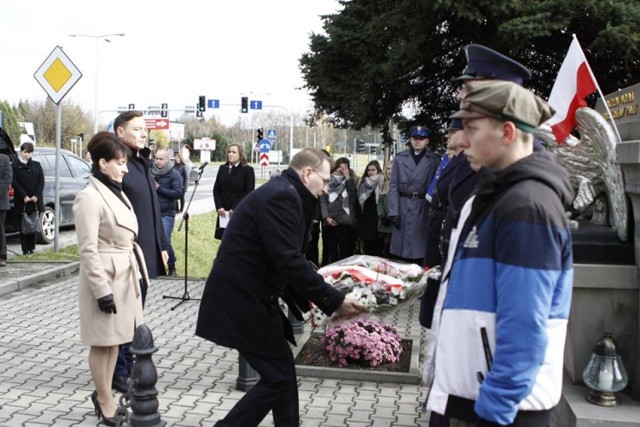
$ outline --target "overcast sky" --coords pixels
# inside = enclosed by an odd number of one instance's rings
[[[309,33],[322,31],[320,15],[338,13],[339,5],[336,0],[230,0],[226,1],[184,0],[167,2],[131,0],[116,0],[97,2],[85,0],[11,0],[0,5],[0,57],[2,65],[0,76],[0,100],[7,100],[14,106],[20,99],[43,100],[48,96],[32,75],[56,46],[60,46],[84,76],[65,96],[93,113],[96,69],[96,39],[84,37],[70,38],[69,34],[103,35],[114,33],[125,33],[125,37],[109,37],[110,43],[99,38],[97,47],[98,81],[98,111],[111,110],[133,103],[137,109],[168,102],[170,109],[196,104],[199,94],[211,99],[219,99],[222,104],[239,104],[242,95],[261,100],[264,104],[284,106],[295,113],[305,113],[311,105],[308,93],[299,89],[303,84],[298,62],[301,55],[308,51]],[[224,107],[215,114],[225,122],[232,122],[238,118],[238,107]],[[114,113],[102,113],[99,123],[107,123]]]

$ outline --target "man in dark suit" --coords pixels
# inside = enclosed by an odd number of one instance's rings
[[[138,111],[126,111],[117,116],[114,122],[114,133],[132,150],[132,155],[127,163],[128,172],[123,179],[122,187],[125,194],[131,202],[138,224],[139,231],[137,241],[143,252],[149,278],[154,278],[160,275],[166,275],[165,266],[168,260],[167,246],[164,234],[160,213],[160,207],[155,187],[155,182],[150,172],[151,160],[139,153],[147,144],[146,125],[142,113]],[[120,346],[118,359],[112,384],[113,388],[124,393],[128,390],[128,382],[133,366],[133,355],[129,352],[130,342]],[[141,283],[141,289],[143,306],[146,299],[147,288],[146,283]]]
[[[260,376],[260,380],[230,411],[216,426],[233,426],[246,427],[257,426],[271,410],[275,426],[299,426],[297,383],[294,360],[287,341],[294,342],[291,326],[279,307],[278,301],[281,296],[292,311],[300,317],[300,307],[308,307],[309,299],[328,315],[336,312],[340,317],[349,318],[364,312],[365,308],[350,300],[345,300],[344,295],[326,283],[305,259],[305,250],[318,197],[326,192],[332,160],[319,150],[308,147],[295,155],[290,163],[289,168],[245,197],[235,210],[225,232],[216,258],[204,290],[197,320],[196,335],[226,347],[235,348]]]

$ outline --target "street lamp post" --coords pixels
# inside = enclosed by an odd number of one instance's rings
[[[110,34],[98,35],[76,34],[69,34],[69,37],[82,37],[93,38],[95,42],[95,59],[94,92],[94,136],[97,132],[98,122],[98,54],[98,40],[102,39],[106,42],[112,42],[108,37],[122,37],[126,35],[123,33],[112,33]]]

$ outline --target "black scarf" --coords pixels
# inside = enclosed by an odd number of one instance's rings
[[[420,163],[421,159],[425,156],[426,150],[426,148],[424,149],[419,153],[415,153],[415,152],[412,147],[410,150],[411,155],[414,160],[416,165]]]
[[[124,198],[122,190],[122,184],[114,181],[112,179],[95,168],[94,167],[93,176],[110,190],[128,207],[129,207]]]

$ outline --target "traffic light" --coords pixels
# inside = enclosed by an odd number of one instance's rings
[[[162,103],[161,106],[161,117],[165,118],[168,117],[168,104],[166,103]]]
[[[357,141],[357,152],[359,153],[363,153],[367,150],[366,149],[365,141],[360,139],[358,140]]]
[[[260,142],[264,137],[263,128],[258,128],[257,131],[257,141]]]
[[[206,97],[204,96],[199,96],[198,107],[198,111],[202,112],[206,111]]]
[[[249,102],[248,97],[241,97],[241,113],[248,113],[249,107]]]

